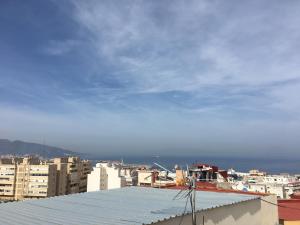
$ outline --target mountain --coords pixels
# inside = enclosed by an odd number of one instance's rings
[[[75,156],[83,156],[83,154],[67,150],[60,148],[34,143],[25,142],[17,140],[16,141],[12,141],[5,139],[0,139],[0,155],[14,155],[18,156],[29,155],[36,155],[45,158],[50,158],[68,156],[68,155]]]

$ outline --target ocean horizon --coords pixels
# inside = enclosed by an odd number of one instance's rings
[[[200,163],[213,165],[217,166],[221,169],[227,170],[231,168],[237,171],[242,172],[247,172],[252,169],[256,169],[267,172],[269,174],[289,173],[290,174],[300,174],[300,160],[298,159],[269,158],[229,157],[225,157],[201,156],[203,157],[195,156],[182,156],[184,157],[176,156],[122,156],[107,156],[103,157],[92,157],[93,162],[96,162],[100,160],[116,160],[121,161],[122,159],[124,163],[133,164],[140,164],[153,165],[154,167],[154,162],[158,163],[163,166],[171,170],[177,165],[182,168],[186,169],[187,165],[191,165],[195,163]]]

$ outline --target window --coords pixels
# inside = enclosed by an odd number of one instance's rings
[[[48,173],[31,173],[30,176],[48,176]]]

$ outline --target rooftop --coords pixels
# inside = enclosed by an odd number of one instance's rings
[[[242,195],[267,196],[268,194],[256,192],[244,191],[237,190],[231,189],[227,189],[217,188],[217,185],[213,183],[209,182],[197,182],[197,185],[196,190],[199,191],[206,192],[204,191],[209,192],[228,193],[240,194]],[[178,190],[187,189],[187,187],[185,186],[170,186],[172,187],[167,187],[165,188]]]
[[[150,224],[159,220],[167,219],[171,217],[182,215],[185,207],[185,199],[173,200],[174,196],[180,191],[178,190],[149,188],[143,187],[127,187],[125,188],[103,191],[83,193],[38,200],[28,200],[21,202],[16,202],[0,204],[0,224],[5,224],[9,225],[18,224],[23,225],[42,224],[63,225],[67,224],[74,225],[82,224],[89,225],[93,224],[110,225],[120,224],[125,225]],[[226,205],[258,198],[257,196],[231,193],[222,193],[197,191],[196,198],[196,202],[197,210],[201,210]],[[186,212],[190,212],[190,207],[188,207]]]
[[[278,206],[279,219],[285,220],[288,221],[300,221],[300,200],[296,199],[298,200],[278,200],[278,202],[279,208]]]

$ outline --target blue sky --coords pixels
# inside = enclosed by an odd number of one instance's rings
[[[243,2],[236,0],[227,1],[203,0],[187,1],[79,1],[75,0],[23,1],[10,0],[0,2],[0,137],[5,138],[41,142],[83,152],[91,152],[99,154],[115,154],[166,155],[171,154],[252,155],[273,154],[278,156],[291,154],[299,156],[300,132],[300,59],[300,19],[299,15],[300,2],[295,0],[285,1],[256,0]]]

